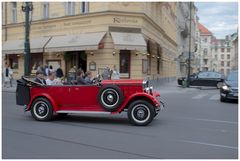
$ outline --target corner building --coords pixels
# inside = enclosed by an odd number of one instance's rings
[[[175,60],[177,51],[176,34],[176,3],[158,2],[74,2],[33,2],[33,7],[30,37],[31,54],[30,59],[30,68],[33,75],[36,71],[37,66],[46,64],[51,65],[55,68],[60,64],[66,76],[71,67],[75,66],[81,68],[85,71],[90,70],[94,74],[101,73],[104,67],[116,65],[120,72],[121,79],[142,79],[148,77],[156,82],[161,82],[168,81],[176,78],[176,64]],[[14,70],[14,78],[16,79],[22,76],[24,71],[24,57],[23,53],[24,47],[24,14],[21,10],[22,2],[2,2],[2,51],[3,63],[8,62]]]

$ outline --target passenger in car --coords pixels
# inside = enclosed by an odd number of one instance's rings
[[[83,84],[81,85],[89,84],[91,84],[87,82],[84,78],[84,74],[83,70],[78,70],[77,73],[77,84],[81,84],[79,85]]]
[[[85,74],[86,78],[85,76],[85,81],[90,84],[92,84],[93,76],[92,77],[92,72],[91,71],[87,71]]]
[[[36,73],[36,77],[37,76],[35,80],[34,81],[38,83],[46,85],[46,80],[45,82],[43,71],[42,70],[38,70]]]
[[[56,79],[55,78],[55,72],[49,72],[48,79],[46,80],[46,84],[49,85],[62,85],[62,83]]]

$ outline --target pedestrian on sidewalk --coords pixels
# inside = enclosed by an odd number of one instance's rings
[[[112,70],[107,66],[104,70],[102,74],[102,76],[103,80],[111,80]]]
[[[12,87],[12,75],[13,73],[11,69],[7,63],[5,63],[5,66],[3,70],[3,75],[4,83],[4,87],[8,87],[6,88]]]
[[[120,74],[116,67],[116,65],[113,66],[112,75],[112,79],[115,80],[120,79]]]

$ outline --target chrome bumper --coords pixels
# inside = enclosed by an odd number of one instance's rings
[[[157,113],[162,110],[166,109],[165,104],[160,98],[161,97],[157,97],[158,103],[159,101],[160,106],[157,107],[156,110]]]

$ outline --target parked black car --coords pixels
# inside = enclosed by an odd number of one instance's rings
[[[203,72],[195,73],[191,75],[190,76],[190,84],[188,85],[195,86],[211,86],[219,88],[221,87],[224,80],[224,76],[220,73],[216,72],[206,71],[207,72]],[[178,84],[181,85],[182,85],[183,80],[184,80],[188,79],[185,77],[181,77],[183,78],[178,78]]]
[[[238,100],[238,71],[234,71],[230,72],[228,76],[227,75],[227,79],[224,82],[223,86],[220,89],[220,100],[221,102],[225,102],[227,100]]]

